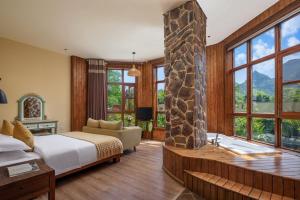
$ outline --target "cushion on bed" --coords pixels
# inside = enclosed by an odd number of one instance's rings
[[[32,149],[33,149],[34,145],[34,138],[32,134],[21,122],[17,121],[15,125],[13,133],[13,137],[22,141],[26,144]]]
[[[23,142],[10,136],[5,135],[1,134],[0,135],[0,152],[20,151],[22,151],[30,150],[30,147],[28,146]]]
[[[110,121],[100,120],[99,123],[100,121],[100,126],[102,129],[117,130],[121,130],[122,128],[122,121]]]
[[[1,133],[9,136],[12,136],[13,134],[14,125],[10,122],[7,120],[3,120],[2,129],[1,128]]]
[[[90,117],[87,121],[87,126],[90,127],[95,128],[99,128],[100,126],[100,122],[97,120],[95,120],[91,118]]]

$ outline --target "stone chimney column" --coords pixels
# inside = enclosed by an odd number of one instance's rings
[[[166,138],[165,143],[168,145],[191,149],[199,148],[207,143],[207,138],[206,134],[207,130],[206,105],[206,57],[205,53],[206,41],[206,17],[196,0],[192,0],[187,2],[180,6],[171,10],[164,14],[165,60],[166,92],[165,104],[166,112]]]

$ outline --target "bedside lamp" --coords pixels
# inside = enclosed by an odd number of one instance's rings
[[[0,89],[0,104],[7,104],[7,100],[6,95],[4,91]],[[0,82],[2,80],[0,77]]]

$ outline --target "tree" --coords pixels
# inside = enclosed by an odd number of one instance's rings
[[[235,105],[236,111],[241,112],[241,111],[245,111],[246,109],[246,94],[244,90],[243,92],[242,86],[240,84],[236,84],[235,87]]]
[[[120,85],[116,84],[109,84],[108,87],[108,108],[112,110],[113,110],[113,106],[118,105],[121,107],[122,99],[122,88]],[[120,70],[109,70],[108,73],[108,82],[121,82],[122,74]]]

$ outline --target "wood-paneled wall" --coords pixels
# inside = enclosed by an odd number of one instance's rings
[[[147,63],[143,63],[141,67],[139,67],[140,71],[141,71],[141,75],[138,79],[137,87],[138,107],[152,107],[152,101],[153,83],[153,71],[152,64],[149,62],[145,62]]]
[[[225,117],[225,107],[224,109],[225,98],[224,94],[225,90],[225,80],[224,71],[225,73],[224,64],[224,58],[225,52],[224,45],[221,41],[221,43],[214,45],[208,46],[206,49],[207,76],[207,109],[208,131],[211,132],[219,132],[224,133]]]
[[[79,57],[73,56],[71,56],[71,131],[81,131],[83,126],[86,124],[87,116],[87,64],[85,59]]]

